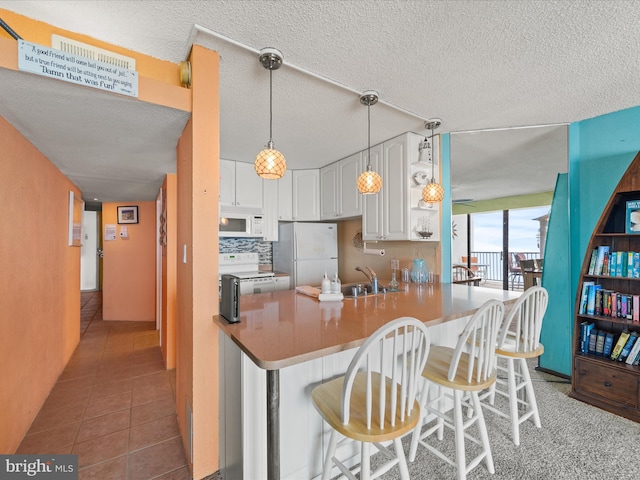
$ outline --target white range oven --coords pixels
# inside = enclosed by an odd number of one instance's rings
[[[259,255],[256,253],[221,253],[219,256],[219,295],[221,286],[220,281],[220,275],[225,274],[230,274],[239,278],[240,288],[240,295],[247,294],[272,292],[277,290],[273,272],[269,272],[259,271]]]

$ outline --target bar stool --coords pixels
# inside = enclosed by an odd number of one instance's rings
[[[526,360],[537,357],[543,353],[544,348],[540,341],[541,326],[548,303],[548,292],[544,287],[534,286],[527,289],[519,298],[505,319],[501,328],[496,349],[498,373],[506,374],[507,381],[499,378],[491,388],[480,396],[483,407],[501,416],[510,420],[514,445],[520,445],[519,425],[531,417],[537,429],[541,427],[537,404]],[[509,412],[507,413],[495,407],[494,402],[496,393],[507,398],[509,402]],[[524,410],[521,415],[520,409]],[[501,364],[506,363],[506,367]]]
[[[468,321],[454,349],[448,347],[436,346],[431,347],[427,363],[422,374],[426,381],[421,397],[423,412],[421,420],[414,430],[410,448],[409,461],[415,461],[418,445],[422,445],[441,459],[457,468],[457,478],[461,480],[484,459],[489,472],[494,474],[494,466],[486,427],[479,398],[479,392],[490,387],[496,381],[495,358],[495,347],[504,310],[504,304],[497,300],[489,300],[482,305]],[[455,431],[455,460],[448,457],[432,445],[425,441],[436,432],[438,440],[442,440],[444,425]],[[481,453],[467,464],[465,452],[465,439],[481,446]],[[472,425],[477,423],[480,438],[473,437],[465,431]],[[469,418],[463,416],[463,407],[468,410]],[[453,402],[453,417],[449,409],[451,398]],[[434,418],[436,424],[428,426]],[[423,425],[427,425],[426,431],[422,432]]]
[[[413,430],[420,418],[420,410],[417,398],[418,383],[430,349],[429,332],[423,323],[411,317],[402,317],[386,324],[371,335],[356,353],[344,375],[312,389],[312,399],[315,407],[326,423],[332,428],[323,467],[322,480],[329,480],[334,463],[346,478],[355,479],[355,474],[360,472],[360,480],[376,478],[398,464],[401,479],[408,480],[409,476],[406,460],[400,437]],[[350,468],[346,464],[349,459],[338,460],[335,455],[338,447],[349,441],[361,442],[360,464]],[[370,444],[374,445],[383,455],[385,461],[374,473],[370,472]],[[382,443],[393,442],[393,452]],[[346,437],[338,444],[338,433]]]

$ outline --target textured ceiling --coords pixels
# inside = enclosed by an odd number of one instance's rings
[[[0,7],[70,30],[172,62],[185,59],[193,42],[221,52],[221,157],[250,162],[268,139],[268,72],[259,65],[256,52],[267,45],[282,50],[286,64],[273,74],[274,117],[273,140],[285,155],[290,168],[317,168],[367,147],[366,110],[358,101],[358,93],[368,89],[378,90],[381,102],[371,109],[373,144],[410,130],[425,135],[424,119],[442,117],[440,132],[451,132],[453,199],[472,198],[476,200],[553,190],[556,173],[566,171],[566,127],[561,125],[640,104],[640,90],[635,86],[640,53],[640,2],[616,1],[315,1],[285,0],[273,1],[18,1],[0,1]],[[158,182],[179,131],[185,122],[180,113],[151,108],[133,116],[135,122],[148,113],[154,121],[140,122],[134,131],[144,143],[141,149],[101,134],[97,142],[148,172],[151,185]],[[57,163],[68,163],[70,178],[82,178],[91,164],[40,132],[30,131],[30,138],[40,149],[38,136],[49,141],[50,158]],[[112,181],[111,198],[98,194],[97,185],[76,181],[87,196],[120,200],[133,191],[118,192],[118,180],[106,173],[104,179]],[[6,116],[6,102],[0,98],[0,114],[23,125],[28,134],[33,117],[14,112]],[[123,101],[96,105],[121,120]],[[158,129],[165,141],[151,145],[155,132],[141,134],[141,130]],[[545,129],[508,129],[544,125]],[[42,109],[55,108],[43,100]],[[28,41],[28,32],[18,32]],[[86,96],[100,95],[92,90]]]

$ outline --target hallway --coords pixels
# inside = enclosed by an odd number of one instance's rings
[[[101,292],[82,292],[81,337],[77,348],[24,438],[16,453],[67,453],[78,454],[79,479],[84,480],[92,479],[107,480],[188,480],[190,475],[179,431],[175,408],[175,370],[165,370],[158,342],[158,333],[153,322],[103,322]]]

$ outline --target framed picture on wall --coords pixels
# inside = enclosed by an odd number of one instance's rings
[[[138,206],[117,206],[117,218],[118,224],[139,224],[138,210]]]

